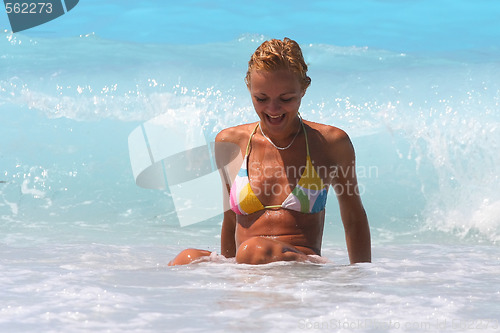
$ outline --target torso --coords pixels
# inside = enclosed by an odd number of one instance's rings
[[[251,148],[248,161],[248,169],[251,188],[263,205],[280,205],[294,188],[299,180],[306,161],[306,144],[303,130],[299,135],[291,147],[286,150],[277,150],[262,136],[259,129],[251,140]],[[236,247],[251,237],[269,237],[292,245],[304,253],[320,255],[325,215],[325,210],[312,214],[308,214],[281,208],[261,210],[248,215],[236,215]],[[331,132],[334,127],[304,121],[307,132],[311,159],[316,170],[325,184],[331,185],[333,181],[333,169],[334,164],[329,155],[325,153],[329,145],[323,134],[325,130]],[[256,123],[229,128],[227,137],[240,146],[241,151],[244,156],[251,133],[255,127]]]
[[[237,216],[236,234],[235,237],[237,247],[247,239],[258,236],[265,237],[269,237],[292,245],[306,254],[314,254],[321,255],[321,249],[324,221],[324,210],[315,214],[305,214],[284,209],[268,209],[248,215],[243,215]]]

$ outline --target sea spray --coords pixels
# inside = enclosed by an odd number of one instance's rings
[[[184,128],[187,134],[197,122],[209,143],[225,127],[257,120],[243,80],[247,58],[263,39],[246,36],[230,42],[185,46],[162,44],[139,45],[127,42],[103,40],[94,35],[70,38],[62,44],[56,39],[32,38],[4,33],[0,41],[4,50],[2,75],[0,79],[0,99],[2,122],[6,127],[1,134],[5,143],[2,158],[2,216],[11,218],[32,211],[30,220],[81,217],[82,201],[100,207],[83,220],[95,220],[105,216],[109,220],[114,213],[143,211],[143,200],[171,203],[153,208],[155,215],[175,216],[168,192],[144,192],[135,186],[128,158],[127,137],[134,128],[160,115],[172,124]],[[356,147],[359,168],[378,171],[359,178],[364,200],[375,236],[394,238],[399,234],[416,235],[426,230],[438,230],[462,239],[474,234],[478,241],[496,242],[498,238],[498,153],[499,137],[498,122],[499,86],[495,79],[499,74],[495,63],[445,57],[428,57],[361,47],[341,47],[323,44],[306,44],[303,48],[313,82],[304,98],[301,111],[305,119],[331,124],[347,131]],[[38,54],[44,63],[34,69],[18,54]],[[120,202],[125,192],[131,197],[108,212],[106,201]],[[77,64],[66,54],[80,50],[86,51]],[[327,211],[336,220],[337,209],[332,196]],[[31,168],[45,174],[45,178],[29,176]],[[66,51],[49,57],[56,45]],[[111,67],[102,66],[101,58],[109,58]],[[146,63],[145,54],[151,55]]]

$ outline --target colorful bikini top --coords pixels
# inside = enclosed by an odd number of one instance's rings
[[[307,135],[305,127],[301,119],[301,124],[304,131],[306,143],[307,156],[305,168],[296,186],[281,205],[276,205],[264,206],[257,197],[250,186],[248,171],[248,159],[250,148],[250,142],[259,125],[258,123],[251,134],[247,145],[246,152],[242,165],[234,181],[230,190],[230,207],[237,215],[248,215],[264,209],[283,208],[300,212],[313,214],[321,211],[325,208],[327,196],[328,186],[324,184],[322,180],[317,173],[312,163],[310,156]]]

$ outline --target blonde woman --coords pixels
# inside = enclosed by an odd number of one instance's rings
[[[246,81],[259,122],[241,125],[223,130],[216,137],[216,143],[231,143],[238,146],[244,159],[240,170],[227,185],[228,194],[226,205],[230,207],[224,214],[221,235],[221,254],[227,258],[235,258],[237,263],[262,264],[278,261],[306,261],[321,262],[321,248],[325,216],[325,208],[328,191],[331,186],[338,199],[350,261],[350,263],[371,262],[371,246],[368,220],[359,195],[355,169],[355,153],[348,135],[338,128],[301,119],[299,112],[302,98],[311,82],[300,47],[295,41],[287,38],[269,40],[260,45],[250,59]],[[188,249],[181,252],[169,265],[185,264],[209,257],[211,253],[204,250]],[[222,179],[231,178],[222,171]]]

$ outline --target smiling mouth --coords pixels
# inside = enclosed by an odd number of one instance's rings
[[[274,116],[272,116],[268,114],[266,114],[266,115],[271,123],[279,122],[280,120],[284,118],[285,114],[278,115]]]

